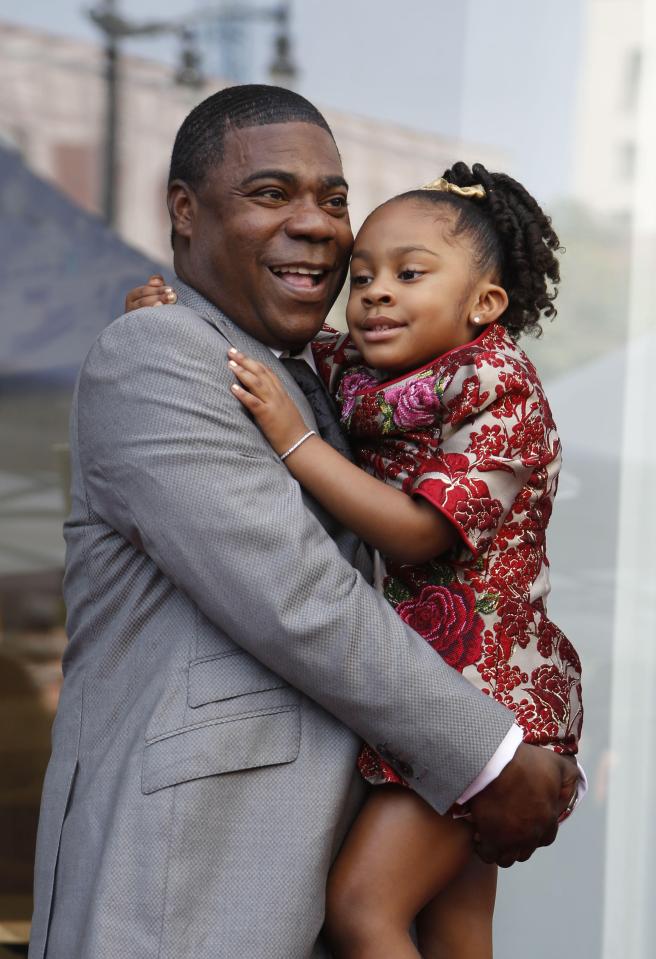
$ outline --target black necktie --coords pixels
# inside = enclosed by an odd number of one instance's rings
[[[339,425],[335,408],[331,399],[320,380],[305,360],[289,357],[281,360],[306,397],[313,411],[321,438],[347,458],[353,460],[352,454],[346,437]]]

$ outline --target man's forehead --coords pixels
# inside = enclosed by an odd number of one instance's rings
[[[227,129],[224,140],[223,165],[232,170],[238,168],[241,177],[246,177],[257,169],[285,169],[296,173],[305,171],[324,176],[340,176],[342,172],[341,159],[331,135],[320,126],[304,122],[289,122],[233,128]]]

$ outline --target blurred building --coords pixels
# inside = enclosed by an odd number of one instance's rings
[[[16,25],[2,24],[0,31],[0,136],[19,149],[30,169],[55,183],[87,211],[101,212],[105,100],[103,48],[87,42],[52,35]],[[180,122],[196,103],[226,83],[214,77],[196,89],[176,83],[176,70],[162,63],[126,56],[121,62],[118,192],[118,232],[142,253],[166,263],[170,259],[168,215],[164,200],[171,145]],[[494,169],[502,163],[501,151],[326,109],[325,114],[334,131],[351,187],[351,216],[356,228],[373,206],[392,195],[436,177],[455,160],[482,161]]]
[[[585,9],[582,39],[577,128],[574,151],[574,193],[591,209],[605,214],[628,215],[631,209],[636,170],[638,126],[638,104],[644,56],[643,27],[645,12],[645,0],[584,0]]]

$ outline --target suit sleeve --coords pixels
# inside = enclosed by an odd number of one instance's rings
[[[484,767],[513,723],[512,713],[481,695],[435,654],[340,555],[335,545],[304,501],[301,491],[229,390],[232,377],[226,363],[226,341],[213,327],[183,307],[130,314],[111,325],[93,347],[81,374],[78,390],[79,445],[87,496],[93,509],[120,534],[150,556],[164,574],[190,597],[205,615],[247,651],[324,707],[376,748],[383,745],[413,787],[439,812],[447,809]]]

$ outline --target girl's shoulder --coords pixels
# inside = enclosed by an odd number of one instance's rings
[[[469,367],[478,371],[483,375],[490,371],[511,367],[531,380],[539,380],[536,370],[528,356],[511,337],[501,323],[497,322],[487,327],[482,333],[469,343],[459,346],[440,357],[437,362],[444,367],[445,371]]]
[[[527,388],[541,387],[540,379],[532,362],[527,355],[511,337],[500,323],[494,323],[474,340],[445,354],[440,360],[444,376],[475,376],[478,380],[488,382],[497,382],[501,385],[506,384],[512,389],[520,388],[522,383]]]
[[[533,395],[541,406],[549,409],[537,371],[529,358],[500,323],[494,323],[473,341],[446,354],[442,359],[443,402],[457,419],[467,417],[495,403],[500,403],[510,395],[519,401]]]

